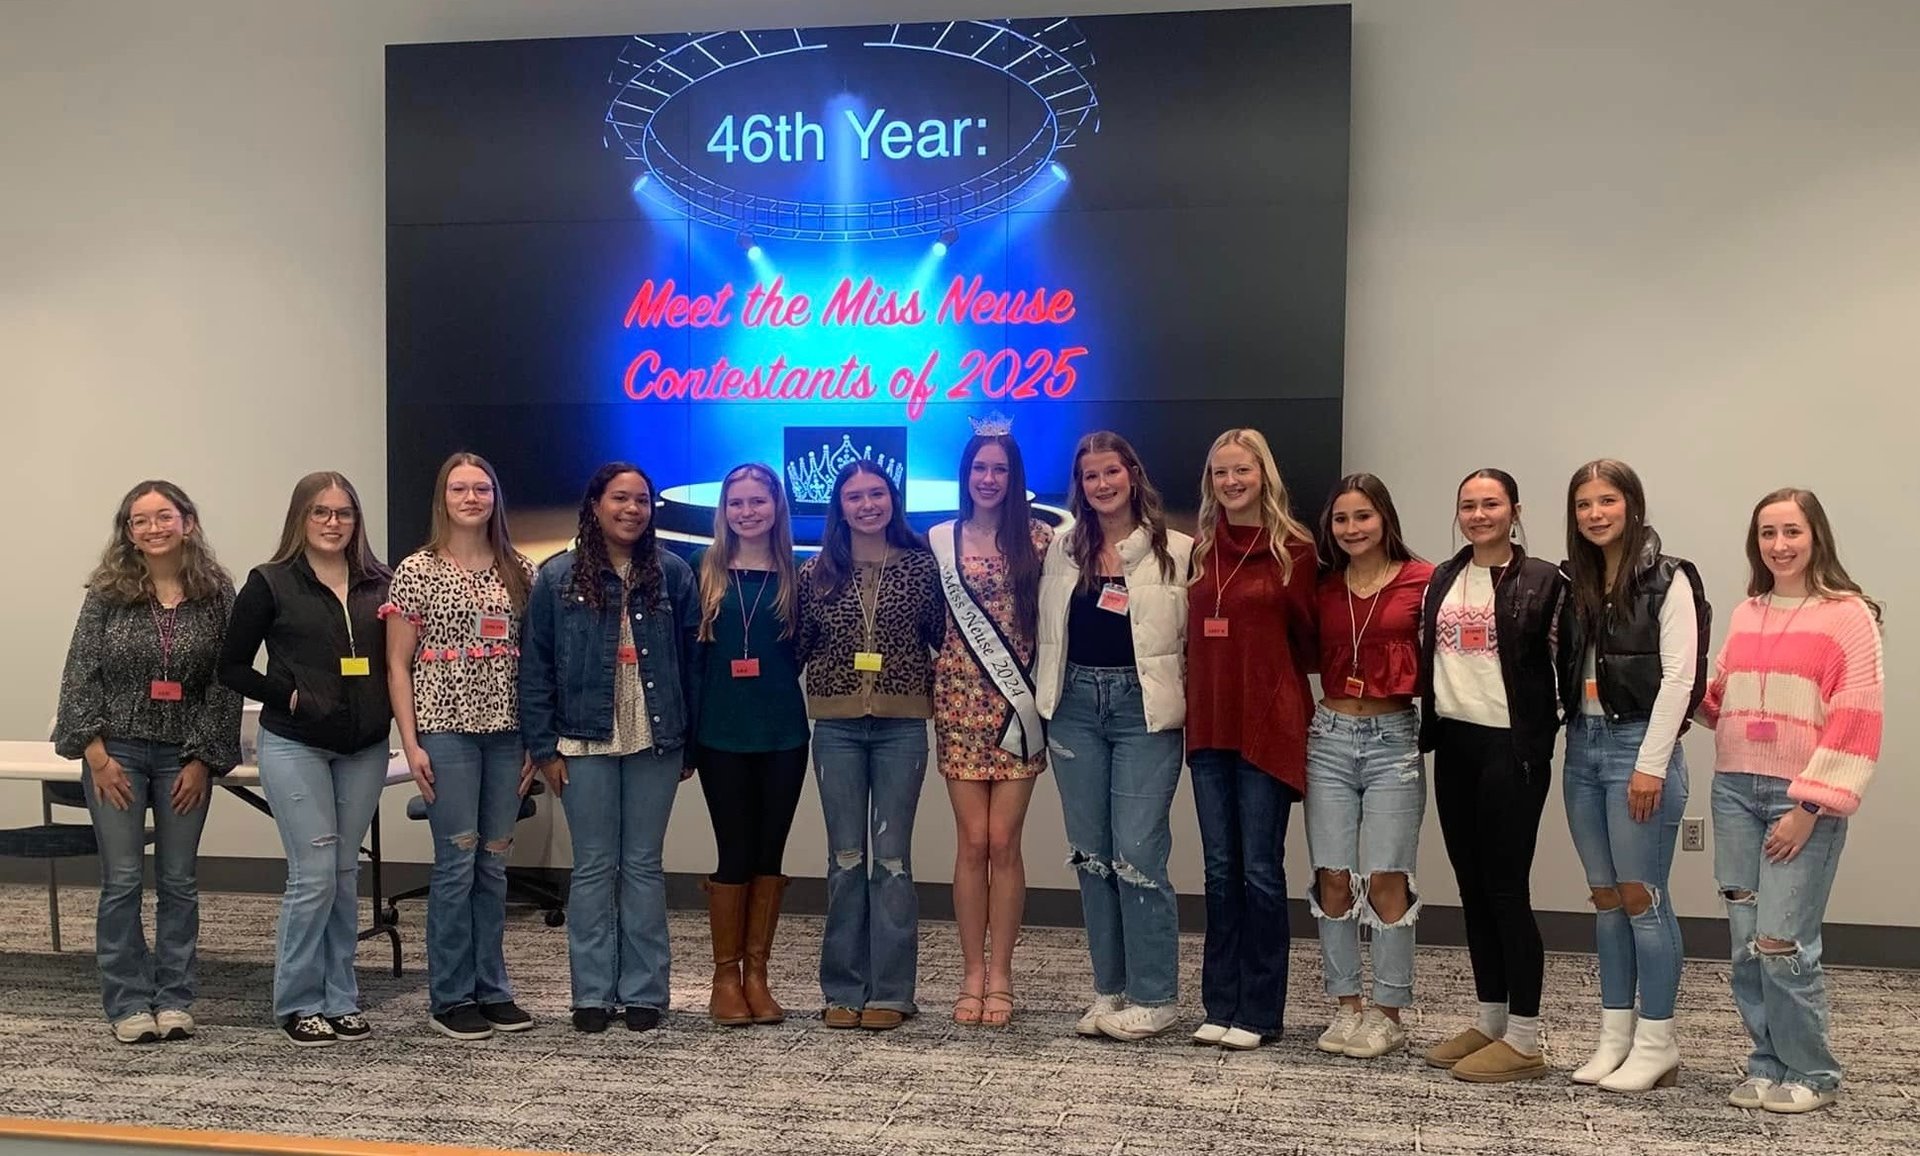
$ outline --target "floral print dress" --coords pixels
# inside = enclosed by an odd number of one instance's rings
[[[938,769],[945,778],[978,781],[1019,779],[1035,777],[1045,769],[1046,753],[1043,747],[1024,760],[998,746],[1009,706],[981,671],[948,610],[949,628],[935,662],[934,716]],[[1034,655],[1034,639],[1016,634],[1014,601],[1005,559],[968,556],[957,559],[967,586],[1013,646],[1018,661],[1030,668]],[[1052,529],[1037,520],[1030,522],[1031,538],[1036,553],[1043,556],[1052,539]]]

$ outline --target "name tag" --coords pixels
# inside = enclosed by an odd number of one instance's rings
[[[503,640],[509,638],[510,626],[509,618],[503,616],[475,613],[474,618],[474,632],[480,639],[495,640]]]
[[[863,651],[854,653],[853,660],[853,667],[856,671],[869,672],[880,672],[883,668],[883,655],[878,652],[867,652]]]
[[[1365,684],[1362,678],[1351,676],[1345,679],[1344,687],[1346,696],[1355,699],[1365,698]]]
[[[637,648],[633,645],[622,645],[617,648],[616,657],[618,663],[630,665],[637,664],[638,658]]]
[[[1585,680],[1584,685],[1584,696],[1587,701],[1592,702],[1598,702],[1599,698],[1597,679],[1590,678]]]
[[[1208,617],[1203,619],[1203,636],[1209,638],[1229,638],[1229,627],[1228,620],[1223,617]]]
[[[1475,625],[1460,627],[1460,646],[1463,651],[1484,651],[1488,649],[1489,637],[1488,627]]]
[[[1777,724],[1774,720],[1766,719],[1748,720],[1746,727],[1746,736],[1748,741],[1758,743],[1771,743],[1777,740]]]
[[[1129,599],[1129,592],[1126,587],[1108,582],[1102,589],[1097,600],[1098,609],[1124,615],[1127,611]]]
[[[157,679],[150,682],[150,699],[154,701],[169,702],[177,702],[183,700],[183,688],[181,682]]]
[[[731,660],[731,674],[733,678],[757,678],[760,673],[760,660],[756,657]]]
[[[355,657],[341,657],[340,662],[340,674],[345,677],[365,677],[370,675],[370,659],[364,655]]]

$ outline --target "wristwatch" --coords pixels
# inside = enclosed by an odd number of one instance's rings
[[[1820,814],[1821,808],[1818,804],[1807,800],[1800,800],[1798,806],[1804,811],[1817,817]]]

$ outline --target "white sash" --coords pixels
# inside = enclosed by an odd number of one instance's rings
[[[980,605],[962,577],[958,560],[961,523],[955,520],[951,538],[938,533],[931,535],[930,545],[939,565],[942,590],[960,635],[978,668],[1008,704],[998,746],[1024,760],[1035,757],[1045,749],[1042,725],[1031,674],[1019,664],[1012,647],[990,614]]]

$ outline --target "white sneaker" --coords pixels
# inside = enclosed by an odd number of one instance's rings
[[[1837,1099],[1837,1090],[1821,1091],[1797,1082],[1784,1082],[1775,1085],[1765,1093],[1760,1107],[1769,1112],[1792,1114],[1810,1112],[1831,1104]]]
[[[1228,1034],[1229,1030],[1226,1026],[1211,1022],[1202,1024],[1193,1034],[1191,1038],[1194,1044],[1210,1046],[1219,1045],[1224,1037]]]
[[[1766,1093],[1774,1086],[1774,1081],[1763,1077],[1749,1077],[1729,1093],[1728,1102],[1736,1107],[1752,1110],[1762,1109]]]
[[[1086,1012],[1076,1023],[1075,1030],[1080,1036],[1097,1037],[1103,1034],[1098,1025],[1098,1021],[1103,1017],[1113,1014],[1127,1007],[1127,1001],[1124,994],[1098,995]]]
[[[1344,1050],[1346,1056],[1365,1059],[1377,1058],[1405,1047],[1408,1036],[1403,1025],[1389,1017],[1376,1006],[1366,1010],[1360,1021],[1347,1038]]]
[[[1233,1028],[1227,1031],[1221,1040],[1219,1046],[1231,1050],[1250,1051],[1259,1048],[1265,1041],[1261,1035],[1245,1029]]]
[[[1331,1054],[1345,1054],[1348,1040],[1363,1018],[1360,1011],[1343,1003],[1337,1005],[1336,1013],[1330,1025],[1318,1038],[1318,1049]]]
[[[162,1037],[154,1017],[150,1012],[141,1011],[130,1015],[112,1023],[111,1028],[116,1039],[123,1044],[139,1044],[156,1042]]]
[[[195,1023],[191,1015],[184,1009],[168,1008],[156,1012],[155,1021],[161,1038],[169,1041],[186,1039],[192,1036],[195,1030]]]
[[[1178,1011],[1172,1004],[1153,1007],[1134,1005],[1101,1017],[1097,1021],[1098,1031],[1112,1038],[1125,1041],[1137,1041],[1164,1034],[1178,1023]]]

